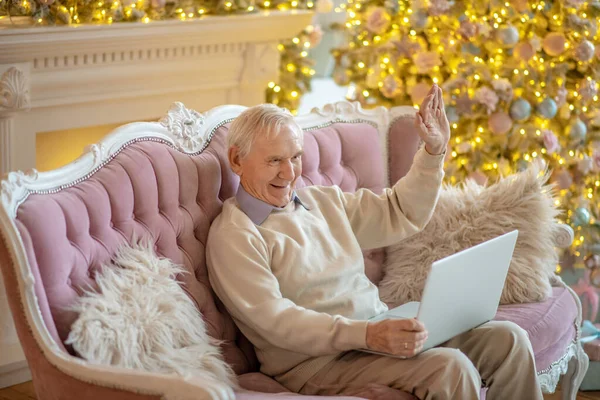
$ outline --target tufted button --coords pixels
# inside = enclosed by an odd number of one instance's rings
[[[318,171],[319,174],[323,174],[323,172],[321,168],[319,166]]]
[[[114,224],[112,220],[109,222],[109,226],[112,228],[114,228]]]
[[[66,282],[69,287],[72,287],[72,283],[71,278],[68,278]]]

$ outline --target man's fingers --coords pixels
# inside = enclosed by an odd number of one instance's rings
[[[425,133],[427,130],[427,128],[424,123],[423,118],[419,112],[416,113],[416,118],[415,122],[418,128],[420,128],[419,131],[420,132]]]
[[[427,113],[431,107],[434,95],[431,91],[430,92],[425,98],[423,101],[419,110],[423,117],[427,116],[426,112]]]
[[[405,330],[418,332],[423,331],[425,331],[425,327],[423,323],[420,321],[416,319],[413,318],[411,319],[400,320],[406,322],[406,326]]]
[[[437,90],[437,85],[434,85],[435,89],[432,104],[432,109],[434,112],[438,109],[440,100],[440,94],[438,88]]]

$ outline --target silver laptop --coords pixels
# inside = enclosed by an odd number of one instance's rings
[[[415,318],[424,323],[429,335],[422,351],[435,347],[458,335],[493,319],[496,313],[519,231],[515,230],[457,253],[433,263],[424,288],[420,302],[409,302],[370,319],[371,322],[386,319],[396,319]],[[375,353],[369,350],[362,350]]]

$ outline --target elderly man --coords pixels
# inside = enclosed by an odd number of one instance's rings
[[[490,322],[456,337],[443,345],[417,355],[427,337],[426,327],[416,319],[389,320],[373,323],[368,319],[388,310],[379,299],[377,289],[366,277],[361,249],[383,247],[399,241],[423,229],[430,219],[438,198],[443,176],[443,158],[450,134],[440,88],[434,85],[416,115],[416,128],[425,144],[417,153],[408,175],[379,196],[366,189],[346,194],[338,187],[308,187],[295,191],[294,186],[302,171],[303,133],[290,114],[272,105],[262,105],[247,109],[232,123],[228,138],[228,156],[232,170],[241,177],[237,196],[224,202],[222,211],[211,226],[207,246],[207,259],[211,284],[241,330],[254,345],[263,373],[269,375],[294,392],[323,395],[356,393],[370,384],[378,384],[410,392],[422,399],[478,399],[481,386],[488,385],[488,400],[541,400],[542,396],[536,376],[532,347],[524,331],[514,324],[506,322]],[[390,355],[379,355],[357,351],[365,348]]]

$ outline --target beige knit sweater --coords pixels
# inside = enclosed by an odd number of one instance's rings
[[[309,187],[298,190],[297,195],[306,207],[292,201],[286,207],[274,210],[261,225],[255,225],[241,209],[234,198],[225,201],[222,211],[210,228],[207,246],[207,260],[211,285],[243,333],[254,345],[263,373],[274,377],[295,392],[318,370],[341,352],[365,347],[367,319],[388,310],[386,305],[379,300],[377,288],[366,277],[361,249],[377,248],[393,244],[424,228],[431,216],[437,200],[443,176],[443,156],[431,156],[422,148],[417,154],[410,172],[392,188],[379,195],[364,189],[344,194],[339,187]]]

